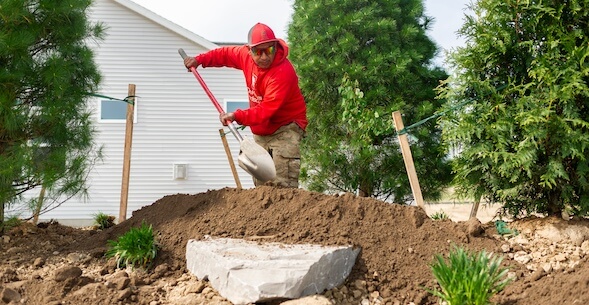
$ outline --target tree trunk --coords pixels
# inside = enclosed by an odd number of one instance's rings
[[[370,184],[371,183],[362,182],[360,186],[359,187],[359,192],[358,196],[363,197],[371,197],[372,195],[373,190]]]
[[[562,211],[563,207],[561,203],[561,192],[557,191],[553,191],[548,193],[548,201],[546,207],[546,211],[549,216],[561,216]]]
[[[43,186],[40,192],[38,200],[33,213],[33,224],[36,225],[37,225],[41,208],[42,208],[44,200],[46,190]]]
[[[4,210],[5,204],[6,203],[2,202],[0,204],[0,236],[2,236],[4,232]]]

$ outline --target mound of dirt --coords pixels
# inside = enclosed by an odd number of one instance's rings
[[[437,304],[438,300],[427,292],[423,287],[437,287],[430,266],[436,254],[447,254],[456,244],[472,251],[485,251],[499,255],[520,250],[517,246],[505,250],[506,240],[497,237],[493,223],[479,224],[475,219],[467,222],[435,221],[429,218],[421,208],[387,203],[375,199],[358,197],[350,194],[334,196],[297,189],[265,187],[242,190],[227,188],[196,194],[179,194],[167,196],[134,212],[129,219],[104,231],[91,231],[50,225],[46,228],[32,228],[40,232],[32,234],[25,231],[9,234],[3,245],[15,250],[2,250],[3,274],[5,283],[24,282],[12,290],[20,293],[22,299],[39,302],[26,304],[51,304],[104,304],[188,304],[187,298],[190,293],[204,296],[192,297],[190,304],[230,304],[210,290],[206,282],[190,277],[185,268],[186,242],[191,239],[202,239],[205,235],[292,244],[351,245],[360,247],[361,251],[350,276],[343,286],[323,294],[335,304]],[[505,254],[504,264],[516,278],[506,291],[495,298],[501,304],[557,304],[551,302],[588,304],[589,300],[583,291],[589,287],[589,266],[583,256],[574,269],[545,276],[532,277],[533,271]],[[114,240],[132,227],[138,227],[143,222],[152,225],[161,248],[153,269],[145,273],[129,271],[122,277],[111,261],[104,258],[108,240]],[[80,268],[83,275],[65,283],[56,284],[57,273],[73,267]],[[182,285],[182,298],[173,300],[171,293]],[[97,286],[89,289],[94,283],[126,282],[126,284]],[[60,296],[56,299],[38,297],[44,292]],[[582,290],[572,293],[562,285]],[[104,293],[103,289],[114,289],[115,293]],[[31,249],[38,249],[30,255],[24,253]],[[54,261],[60,261],[53,267],[47,267]]]

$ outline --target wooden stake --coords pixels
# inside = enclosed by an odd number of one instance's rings
[[[120,223],[127,219],[126,218],[127,207],[129,186],[130,170],[131,153],[132,141],[133,127],[134,111],[135,94],[136,88],[134,84],[129,84],[128,89],[128,96],[132,97],[130,102],[127,104],[126,123],[126,127],[124,149],[123,169],[122,180],[120,204],[120,208],[118,222]]]
[[[419,183],[415,169],[413,160],[412,155],[406,134],[398,135],[399,143],[404,161],[410,184],[413,196],[416,202],[419,207],[424,208],[424,204],[420,187]],[[402,119],[401,113],[398,111],[396,111],[392,114],[396,130],[398,132],[404,129],[404,125]]]
[[[236,183],[237,189],[241,190],[242,188],[240,181],[230,150],[225,134],[224,130],[223,129],[219,129],[219,131],[225,150],[234,179]]]

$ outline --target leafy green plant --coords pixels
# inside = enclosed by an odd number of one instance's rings
[[[0,232],[4,232],[8,231],[13,228],[21,225],[23,221],[17,216],[13,216],[6,218],[0,225]]]
[[[589,159],[587,154],[589,139],[589,111],[585,110],[589,103],[587,75],[587,46],[589,42],[589,27],[585,26],[589,17],[589,1],[519,1],[481,0],[473,2],[458,34],[470,43],[448,54],[447,62],[452,71],[459,71],[440,88],[438,97],[446,100],[439,123],[443,131],[443,138],[448,147],[461,149],[453,160],[454,184],[458,193],[473,197],[475,201],[500,202],[503,206],[502,213],[518,218],[539,214],[560,216],[563,209],[570,206],[580,211],[589,211]]]
[[[99,212],[94,215],[94,223],[96,227],[97,228],[101,230],[114,226],[114,223],[115,217],[111,215],[108,215],[102,212]]]
[[[105,254],[107,258],[116,257],[117,268],[121,268],[127,266],[134,268],[138,266],[147,269],[150,267],[158,252],[158,245],[155,239],[152,226],[143,222],[139,228],[134,227],[129,229],[129,231],[123,235],[119,237],[117,241],[110,240],[108,241],[109,249]]]
[[[434,220],[445,220],[449,219],[449,217],[444,211],[440,211],[432,214],[431,217]]]
[[[441,255],[436,255],[435,262],[432,264],[431,269],[442,291],[437,290],[426,289],[431,293],[439,298],[449,305],[483,305],[490,304],[490,298],[495,294],[503,290],[510,281],[506,276],[508,269],[500,267],[502,259],[501,257],[495,257],[483,251],[476,253],[469,253],[462,248],[455,247],[450,253],[447,263]]]

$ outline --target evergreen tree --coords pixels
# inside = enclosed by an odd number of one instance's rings
[[[472,11],[459,33],[466,39],[466,46],[455,51],[450,62],[458,73],[451,85],[441,90],[441,95],[449,101],[448,107],[458,108],[443,118],[444,137],[450,144],[463,148],[454,165],[461,193],[504,203],[504,212],[517,216],[524,216],[530,213],[560,214],[563,209],[570,206],[576,213],[586,214],[589,209],[589,164],[587,159],[589,140],[589,60],[589,0],[529,0],[525,1],[479,0],[471,6]]]
[[[436,53],[436,46],[426,34],[431,19],[424,15],[422,0],[340,0],[297,0],[294,4],[293,20],[288,29],[288,38],[292,47],[290,57],[298,71],[302,90],[308,104],[309,124],[303,146],[302,178],[310,190],[359,192],[360,196],[370,196],[402,202],[411,200],[411,191],[391,115],[396,110],[403,112],[405,124],[417,122],[431,115],[441,104],[434,90],[447,76],[443,70],[433,66],[432,60]],[[432,121],[411,130],[412,151],[425,198],[436,198],[450,177],[450,169],[440,144],[440,132]]]
[[[26,192],[42,186],[44,197],[70,196],[84,190],[87,169],[95,159],[96,152],[93,142],[93,129],[90,111],[86,104],[89,94],[96,90],[100,80],[100,76],[91,49],[85,44],[102,38],[103,29],[101,25],[90,23],[86,15],[92,0],[2,0],[0,7],[0,199],[0,223],[4,218],[4,209],[22,198]]]

